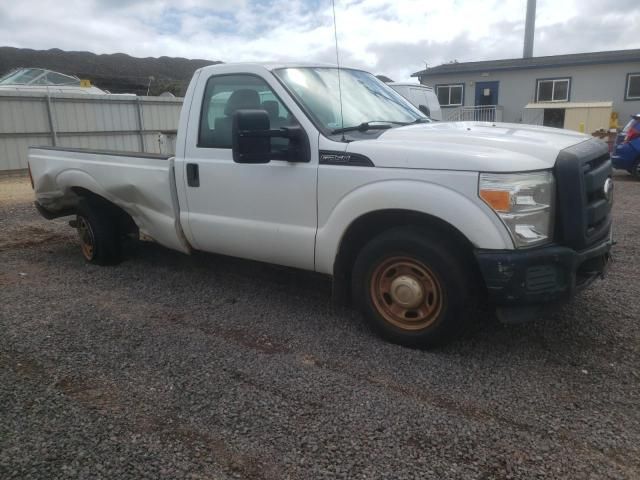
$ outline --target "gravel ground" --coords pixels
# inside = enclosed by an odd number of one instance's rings
[[[72,231],[63,219],[47,223],[31,207],[31,191],[26,179],[0,179],[0,478],[306,479],[324,478],[375,479],[640,478],[640,294],[639,220],[640,184],[621,174],[616,177],[616,261],[607,280],[595,284],[571,303],[531,324],[504,327],[491,319],[482,320],[473,334],[436,351],[417,351],[384,343],[371,333],[356,313],[331,309],[329,281],[311,274],[212,255],[186,256],[146,244],[118,267],[102,268],[84,264]]]

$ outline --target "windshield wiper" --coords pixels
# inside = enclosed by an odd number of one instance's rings
[[[405,122],[390,121],[384,120],[377,120],[375,121],[364,122],[358,125],[354,126],[340,128],[332,130],[331,133],[334,134],[343,133],[351,131],[359,131],[363,132],[368,130],[377,129],[387,129],[392,128],[391,124],[404,125],[409,125]]]

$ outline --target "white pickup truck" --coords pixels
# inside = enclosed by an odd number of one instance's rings
[[[29,162],[39,212],[47,218],[77,215],[70,224],[77,228],[85,260],[99,265],[118,262],[122,239],[137,234],[184,253],[199,250],[300,268],[333,276],[335,299],[357,305],[369,323],[388,340],[407,345],[433,345],[454,337],[472,316],[474,302],[485,297],[505,321],[519,321],[539,305],[564,299],[605,272],[611,246],[612,169],[605,143],[570,131],[523,125],[470,122],[434,123],[390,88],[365,71],[317,65],[255,64],[227,64],[201,68],[193,77],[182,107],[175,157],[104,151],[40,147],[30,149]]]

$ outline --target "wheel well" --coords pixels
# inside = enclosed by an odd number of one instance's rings
[[[71,191],[78,196],[80,200],[86,201],[91,208],[97,208],[113,219],[121,235],[138,234],[138,228],[133,219],[127,212],[117,205],[105,198],[89,190],[82,187],[72,187]]]
[[[459,230],[441,219],[421,212],[393,209],[372,212],[359,217],[349,226],[340,243],[334,264],[333,281],[333,294],[335,303],[346,304],[350,302],[351,273],[358,254],[368,241],[390,229],[398,227],[418,227],[432,233],[440,238],[446,238],[449,244],[464,257],[464,262],[471,266],[472,273],[481,279],[479,268],[473,254],[473,245]]]

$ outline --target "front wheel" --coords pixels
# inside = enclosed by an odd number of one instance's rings
[[[356,260],[352,277],[354,298],[370,325],[385,338],[395,343],[410,346],[431,346],[444,343],[462,331],[465,320],[465,314],[470,301],[470,274],[461,259],[466,257],[458,252],[454,252],[444,239],[436,238],[423,229],[404,227],[387,231],[370,241],[362,250]]]

